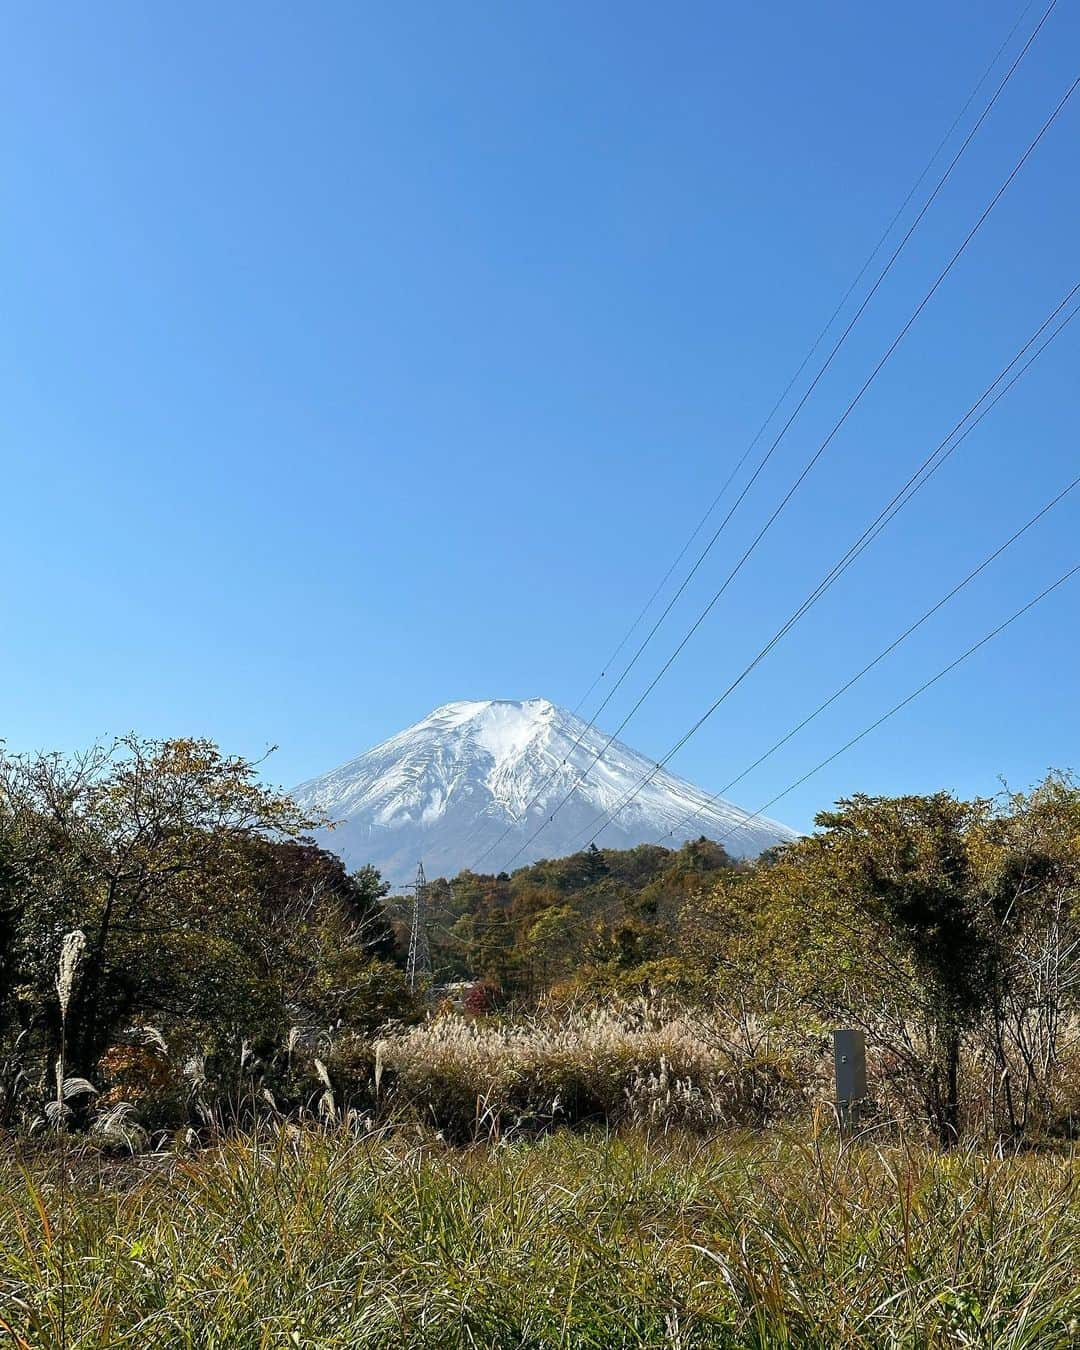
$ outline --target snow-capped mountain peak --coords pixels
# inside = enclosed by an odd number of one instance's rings
[[[482,871],[502,869],[572,787],[572,798],[514,863],[517,867],[541,857],[558,857],[582,846],[592,832],[587,826],[619,803],[656,765],[616,740],[590,769],[608,736],[542,697],[522,701],[494,700],[449,702],[408,728],[330,772],[300,785],[293,793],[302,805],[320,810],[339,824],[322,839],[353,867],[371,861],[395,881],[407,875],[422,857],[429,876],[450,875],[474,865],[506,830],[506,838],[483,860]],[[785,826],[747,813],[720,798],[709,804],[707,793],[661,770],[607,826],[597,842],[610,848],[657,841],[672,847],[703,834],[719,840],[734,855],[747,856],[795,836]]]

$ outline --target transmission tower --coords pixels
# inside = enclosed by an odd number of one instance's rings
[[[410,989],[415,991],[418,981],[431,974],[430,950],[428,940],[426,913],[426,880],[422,860],[418,865],[414,888],[413,913],[406,973],[407,981]]]

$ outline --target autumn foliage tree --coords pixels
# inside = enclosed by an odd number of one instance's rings
[[[223,754],[209,740],[146,740],[130,736],[71,759],[49,754],[0,762],[0,858],[6,859],[4,913],[9,928],[6,975],[8,1030],[39,1051],[43,1070],[55,1055],[59,1024],[52,975],[63,934],[79,927],[86,935],[86,949],[67,1017],[68,1071],[93,1078],[99,1060],[116,1034],[133,1021],[151,1021],[211,1052],[232,1042],[282,1037],[291,1021],[307,1013],[318,1021],[355,1010],[354,987],[371,983],[371,966],[392,954],[392,938],[380,915],[371,877],[348,878],[340,861],[302,840],[316,822],[286,795],[263,784],[257,764]]]
[[[942,1143],[953,1144],[962,1132],[965,1090],[989,1126],[1015,1135],[1026,1131],[1035,1119],[1053,1123],[1052,1087],[1080,1006],[1080,789],[1059,775],[1031,793],[997,801],[961,801],[946,793],[891,798],[856,795],[817,817],[817,830],[748,869],[723,874],[701,904],[683,912],[679,937],[684,960],[697,959],[707,972],[709,991],[720,1005],[770,1012],[786,1025],[823,1037],[830,1027],[853,1024],[866,1030],[871,1048],[911,1090]]]

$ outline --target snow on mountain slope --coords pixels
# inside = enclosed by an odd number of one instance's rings
[[[394,883],[409,879],[421,858],[428,876],[452,875],[469,866],[492,873],[541,858],[563,856],[583,846],[595,829],[596,818],[616,806],[655,764],[616,740],[539,837],[516,860],[512,857],[561,801],[606,742],[608,736],[544,699],[518,702],[494,700],[450,703],[347,763],[294,789],[296,800],[340,823],[317,837],[354,867],[371,861]],[[709,804],[708,793],[661,770],[603,831],[597,844],[618,849],[653,841],[672,847],[703,834],[721,842],[735,856],[753,856],[796,835],[782,824],[750,814],[721,798]],[[479,858],[509,826],[510,833],[481,863]]]

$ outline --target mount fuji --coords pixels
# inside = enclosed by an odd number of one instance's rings
[[[520,701],[485,700],[448,703],[394,736],[326,774],[300,784],[292,793],[301,806],[323,812],[337,827],[316,832],[321,844],[340,854],[351,868],[371,862],[395,885],[410,877],[421,859],[428,876],[451,876],[466,868],[491,873],[546,857],[561,857],[583,847],[609,811],[621,806],[596,839],[599,845],[621,849],[652,841],[672,848],[703,834],[721,843],[734,856],[747,857],[797,837],[789,828],[744,810],[661,770],[650,760],[616,740],[605,750],[607,735],[543,698]],[[652,778],[626,806],[620,804],[652,772]],[[529,839],[555,813],[535,840]]]

